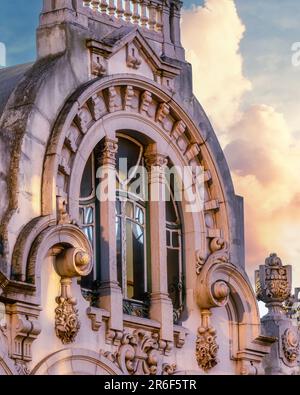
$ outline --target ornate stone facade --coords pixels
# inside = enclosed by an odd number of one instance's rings
[[[285,373],[296,372],[299,349],[298,336],[288,317],[280,334],[262,330],[257,302],[244,268],[243,201],[235,194],[227,164],[212,127],[192,91],[191,69],[180,41],[180,1],[95,1],[67,0],[60,2],[44,0],[37,36],[38,60],[33,64],[0,70],[2,80],[8,79],[7,88],[0,88],[0,134],[1,195],[0,204],[0,301],[5,307],[0,343],[0,374],[74,374],[165,375],[182,374],[260,374],[267,365],[267,355],[277,347],[280,351],[277,356],[286,367]],[[96,199],[98,187],[103,187],[104,172],[116,175],[121,142],[126,136],[128,148],[133,141],[140,148],[139,163],[144,163],[148,173],[147,186],[151,198],[147,205],[140,204],[131,221],[137,230],[145,229],[147,271],[140,278],[147,283],[147,290],[138,301],[124,297],[124,287],[119,274],[131,276],[131,270],[124,271],[124,251],[119,248],[116,227],[116,201]],[[292,314],[290,268],[283,266],[277,256],[272,256],[256,277],[259,298],[267,302],[276,314],[285,308]],[[164,171],[172,165],[181,171],[188,168],[190,191],[186,190],[173,222],[169,220],[165,202],[154,198],[155,188],[162,194],[166,186]],[[201,210],[195,211],[190,195],[197,186],[198,178],[202,179]],[[169,279],[173,275],[176,280],[178,294],[172,297]],[[90,180],[86,171],[90,162],[96,176]],[[171,271],[175,255],[178,263],[175,274]],[[111,193],[117,197],[117,187],[114,181]],[[81,184],[90,191],[82,197]],[[131,292],[132,280],[125,284]],[[128,221],[130,209],[124,215]]]

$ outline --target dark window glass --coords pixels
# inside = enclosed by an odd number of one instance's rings
[[[122,236],[121,219],[120,217],[116,217],[116,229],[117,249],[117,263],[118,277],[118,281],[121,288],[122,286],[123,277],[122,272]]]
[[[119,137],[118,140],[117,166],[119,177],[122,181],[124,181],[129,178],[131,178],[132,174],[131,170],[139,164],[139,160],[141,155],[141,147],[140,147],[132,141],[125,138]],[[120,159],[127,159],[127,169],[119,166],[120,164]]]
[[[167,251],[167,258],[168,280],[168,291],[171,299],[173,303],[174,308],[178,308],[180,305],[180,284],[179,261],[179,250],[172,249],[168,248]]]
[[[126,228],[126,255],[127,277],[127,296],[129,299],[142,300],[145,292],[145,286],[144,282],[145,274],[144,255],[145,257],[144,240],[144,232],[143,228],[139,225],[128,220],[127,219]]]
[[[176,210],[174,206],[174,203],[172,199],[170,201],[166,201],[166,218],[167,222],[174,223],[176,224],[178,221]]]
[[[93,179],[94,175],[93,166],[93,161],[92,156],[90,156],[85,167],[85,168],[82,179],[80,191],[80,197],[84,199],[90,197],[93,193]]]

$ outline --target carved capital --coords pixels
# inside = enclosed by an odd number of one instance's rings
[[[114,167],[116,166],[116,155],[118,151],[118,144],[116,140],[105,138],[102,150],[101,151],[101,155],[99,159],[99,164],[103,166],[108,165],[110,165]]]
[[[159,171],[160,172],[164,172],[168,164],[168,160],[166,156],[161,154],[157,153],[153,147],[149,147],[146,151],[145,156],[145,163],[148,170],[149,171],[155,172]]]

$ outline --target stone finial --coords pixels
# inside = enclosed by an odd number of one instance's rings
[[[265,265],[261,265],[255,273],[256,294],[258,300],[265,302],[270,311],[281,313],[283,312],[282,304],[291,296],[292,272],[291,265],[283,266],[281,259],[273,252],[265,261]]]

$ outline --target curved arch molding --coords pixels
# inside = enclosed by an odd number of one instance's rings
[[[34,367],[30,374],[33,375],[125,375],[116,365],[103,355],[89,350],[81,349],[64,349],[52,354],[44,359]]]
[[[174,162],[182,166],[189,166],[193,168],[200,165],[204,168],[205,198],[202,227],[201,232],[205,233],[204,238],[211,239],[218,237],[222,237],[231,243],[230,228],[232,220],[229,214],[227,191],[224,187],[217,163],[209,146],[203,138],[201,131],[177,102],[157,84],[134,77],[117,76],[104,78],[95,82],[85,89],[82,89],[73,96],[66,105],[56,123],[49,143],[46,155],[42,187],[42,215],[46,216],[56,214],[57,195],[68,202],[71,218],[76,218],[79,195],[78,182],[83,172],[85,162],[97,143],[104,137],[114,138],[116,131],[126,129],[139,130],[158,144],[161,153],[174,157]],[[202,245],[203,255],[209,254],[208,243]]]

